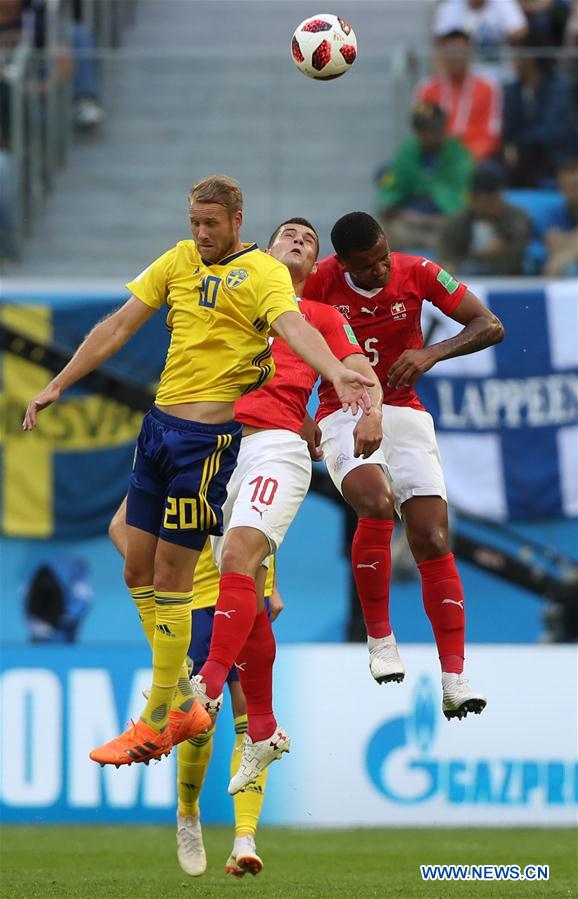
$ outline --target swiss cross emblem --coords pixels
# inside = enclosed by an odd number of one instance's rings
[[[402,301],[397,301],[391,304],[391,312],[393,316],[397,316],[402,314],[406,312],[406,307]]]

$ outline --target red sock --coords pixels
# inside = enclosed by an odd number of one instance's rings
[[[256,589],[254,579],[246,575],[231,573],[221,575],[219,597],[216,604],[210,650],[207,660],[200,671],[207,688],[207,695],[214,700],[222,691],[231,668],[235,662],[251,631],[257,611]]]
[[[464,596],[461,582],[453,554],[449,553],[441,557],[423,562],[418,565],[421,574],[423,599],[425,610],[431,622],[439,654],[442,671],[460,674],[463,670],[465,625]]]
[[[256,618],[251,632],[238,658],[237,667],[242,688],[247,702],[248,733],[253,742],[264,740],[271,736],[275,731],[277,724],[272,708],[272,685],[273,665],[276,653],[276,644],[267,611],[263,610]]]
[[[389,593],[391,566],[390,544],[393,528],[393,520],[359,519],[352,544],[351,556],[353,572],[368,636],[376,638],[388,636],[391,632],[389,617]]]

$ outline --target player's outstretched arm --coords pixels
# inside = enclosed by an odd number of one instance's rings
[[[273,322],[272,329],[280,337],[309,365],[326,379],[332,382],[344,410],[350,408],[355,415],[360,407],[367,415],[371,408],[371,401],[367,389],[373,385],[374,379],[347,369],[331,352],[323,336],[303,318],[299,312],[288,311],[281,314]]]
[[[354,430],[354,457],[360,457],[367,458],[380,447],[383,438],[382,421],[382,407],[383,393],[381,385],[375,376],[368,360],[364,355],[356,353],[348,356],[343,360],[344,365],[351,370],[357,371],[374,380],[374,384],[368,390],[372,404],[372,408],[369,414],[359,419]]]
[[[59,399],[63,391],[94,370],[118,351],[156,310],[132,295],[122,307],[94,327],[76,351],[71,359],[58,375],[38,394],[30,401],[23,422],[23,430],[31,430],[36,426],[38,413]]]
[[[443,360],[476,352],[498,343],[504,339],[505,331],[501,322],[471,291],[467,290],[462,300],[450,317],[464,326],[463,330],[453,337],[420,349],[404,351],[390,368],[388,374],[388,386],[395,388],[406,385],[412,386],[422,374],[430,369],[437,363]]]

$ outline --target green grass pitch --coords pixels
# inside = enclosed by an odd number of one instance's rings
[[[299,830],[266,828],[259,832],[258,848],[266,866],[260,875],[239,880],[224,875],[224,866],[232,841],[231,829],[205,827],[208,870],[203,878],[187,878],[176,862],[174,829],[163,827],[38,827],[3,827],[1,844],[2,860],[0,888],[2,899],[60,897],[83,899],[163,899],[193,895],[205,897],[335,897],[395,897],[400,899],[462,897],[567,897],[578,896],[577,834],[569,830],[506,829],[416,830]],[[549,864],[551,880],[542,883],[516,882],[422,882],[419,864]]]

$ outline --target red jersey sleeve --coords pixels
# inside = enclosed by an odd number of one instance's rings
[[[451,315],[455,310],[463,298],[467,290],[467,286],[455,279],[452,275],[430,260],[424,258],[419,267],[419,284],[423,298],[429,301],[447,315]]]
[[[341,313],[333,307],[308,300],[304,300],[301,305],[312,325],[318,329],[325,339],[334,356],[341,361],[351,354],[363,354],[353,330],[350,325]]]

